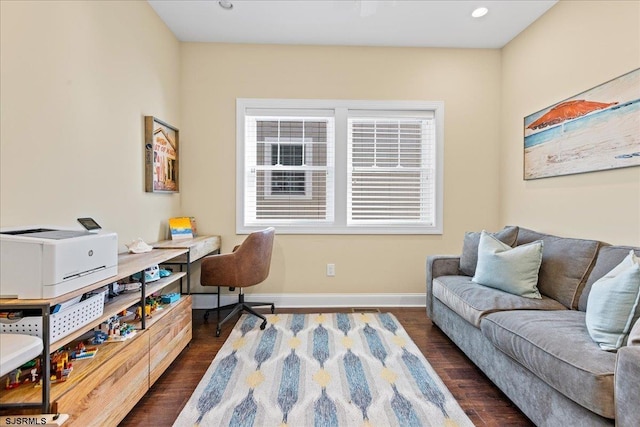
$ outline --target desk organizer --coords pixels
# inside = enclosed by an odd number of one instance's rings
[[[106,290],[83,301],[70,306],[57,313],[51,314],[50,319],[50,339],[52,343],[63,338],[73,332],[81,328],[93,320],[101,316],[103,312]],[[17,320],[0,319],[0,333],[23,334],[35,336],[42,338],[42,320],[41,316],[35,316],[33,317],[24,317]]]

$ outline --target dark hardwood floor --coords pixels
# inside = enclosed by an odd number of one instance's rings
[[[466,413],[476,426],[529,426],[533,425],[484,375],[426,316],[424,308],[384,308],[380,310],[394,314],[420,349]],[[193,310],[193,338],[191,343],[173,363],[151,389],[121,423],[121,427],[146,426],[171,426],[229,334],[235,323],[231,321],[224,325],[220,338],[215,337],[215,315],[211,315],[211,323],[203,322],[203,310]],[[350,309],[278,309],[280,313],[350,312]]]

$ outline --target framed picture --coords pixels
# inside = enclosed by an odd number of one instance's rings
[[[587,172],[613,169],[640,165],[640,68],[630,72],[528,116],[524,118],[524,179],[526,180]]]
[[[145,116],[145,192],[161,192],[170,193],[179,192],[179,130],[172,126],[152,116]]]

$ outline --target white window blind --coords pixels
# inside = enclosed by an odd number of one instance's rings
[[[435,218],[435,128],[432,114],[410,114],[399,112],[380,112],[370,113],[353,111],[349,113],[348,126],[348,211],[347,220],[349,225],[414,225],[433,226]]]
[[[273,99],[238,99],[236,107],[237,121],[237,175],[236,198],[237,204],[236,225],[238,233],[243,234],[267,226],[275,226],[278,233],[293,234],[441,234],[443,227],[443,179],[444,103],[437,101],[372,101]]]
[[[306,111],[296,111],[295,115],[288,111],[274,110],[249,110],[245,116],[245,163],[244,222],[246,226],[285,224],[289,225],[332,222],[334,217],[334,172],[333,168],[334,150],[334,118],[329,116],[333,112]]]

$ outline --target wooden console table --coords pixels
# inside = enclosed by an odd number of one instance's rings
[[[143,316],[141,320],[133,323],[137,333],[133,337],[122,342],[105,343],[100,345],[94,358],[78,360],[73,363],[73,372],[65,382],[50,384],[50,354],[62,347],[74,346],[75,342],[98,325],[124,310],[132,310],[144,304],[147,295],[160,293],[185,276],[183,271],[150,283],[145,283],[144,269],[168,261],[190,252],[182,247],[137,254],[119,254],[117,275],[55,298],[35,300],[0,299],[0,311],[10,311],[36,309],[42,312],[43,364],[43,384],[41,388],[24,385],[12,390],[0,389],[0,415],[8,415],[21,408],[37,409],[39,413],[69,413],[71,424],[82,426],[115,426],[122,420],[192,339],[192,300],[190,295],[183,295],[176,301],[164,306],[149,318]],[[142,285],[141,292],[125,293],[118,295],[105,304],[102,315],[54,342],[50,341],[50,311],[53,306],[128,277],[140,272]]]
[[[179,265],[181,271],[186,268],[187,294],[191,294],[190,279],[190,269],[192,263],[208,255],[215,254],[220,252],[221,242],[220,236],[199,236],[193,238],[161,241],[153,244],[154,249],[187,249],[186,253],[162,263],[168,265]],[[184,293],[181,279],[180,286],[181,293]]]

